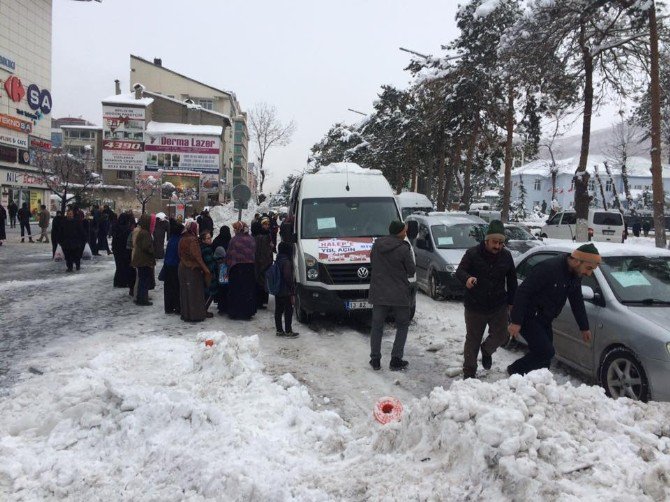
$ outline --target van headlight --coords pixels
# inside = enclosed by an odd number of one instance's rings
[[[304,259],[306,270],[306,275],[308,280],[317,280],[319,276],[318,261],[312,255],[305,253],[304,255]]]

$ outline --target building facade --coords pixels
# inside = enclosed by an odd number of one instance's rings
[[[137,56],[130,55],[130,84],[140,83],[149,91],[184,102],[188,101],[209,111],[230,118],[234,125],[226,131],[225,143],[226,148],[222,156],[224,170],[221,177],[223,181],[221,187],[221,200],[228,200],[230,192],[235,184],[244,183],[247,178],[248,146],[247,115],[241,109],[240,105],[234,93],[216,88],[198,81],[167,68],[162,65],[162,60],[157,58],[152,62]]]
[[[0,0],[0,199],[5,207],[11,199],[19,205],[26,201],[34,214],[38,211],[40,205],[49,199],[50,193],[47,186],[43,184],[34,160],[36,151],[51,149],[51,111],[53,103],[51,92],[51,61],[52,53],[51,40],[52,0]]]
[[[554,206],[564,209],[574,208],[574,174],[578,166],[579,156],[557,160],[555,170],[556,174],[555,189],[553,187],[551,168],[551,162],[547,160],[537,160],[512,170],[511,200],[521,200],[522,185],[525,190],[525,209],[529,211],[545,202],[548,208],[552,208],[552,199],[556,201]],[[599,207],[603,207],[603,198],[595,174],[600,178],[608,207],[612,207],[616,193],[624,208],[628,208],[625,199],[623,178],[619,167],[606,157],[601,155],[590,155],[588,171],[590,175],[589,192]],[[627,162],[628,185],[633,199],[640,199],[645,191],[651,191],[652,179],[650,169],[652,160],[642,157],[630,157]],[[670,192],[670,167],[666,163],[663,167],[663,184],[666,195],[666,207],[670,202],[667,197]],[[606,173],[605,162],[610,166],[611,177]]]
[[[223,114],[195,105],[191,102],[148,91],[138,84],[133,93],[113,95],[103,100],[102,178],[105,185],[124,185],[133,196],[138,195],[129,207],[126,201],[121,209],[140,209],[142,195],[155,192],[146,202],[145,210],[152,212],[162,211],[172,215],[187,215],[219,202],[224,171],[224,160],[232,127],[232,121]],[[156,191],[150,188],[156,184]]]

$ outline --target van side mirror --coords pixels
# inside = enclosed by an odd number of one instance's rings
[[[411,220],[407,222],[408,229],[407,232],[407,236],[409,240],[412,240],[416,238],[418,234],[418,222],[413,220]]]
[[[428,250],[428,246],[425,238],[419,238],[416,240],[416,244],[417,248],[425,250]]]

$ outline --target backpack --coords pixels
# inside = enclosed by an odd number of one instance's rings
[[[276,260],[265,272],[266,284],[267,289],[269,294],[276,295],[280,292],[282,284],[282,273],[280,265]]]

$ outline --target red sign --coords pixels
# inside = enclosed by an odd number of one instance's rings
[[[28,134],[32,132],[32,123],[18,119],[14,117],[4,114],[0,114],[0,127],[2,127],[24,133],[28,133]]]
[[[31,148],[44,150],[50,151],[52,147],[52,145],[50,141],[39,139],[32,137],[30,139],[30,146]]]
[[[124,141],[116,140],[108,140],[103,142],[103,150],[127,151],[136,152],[140,152],[144,151],[144,146],[143,142]]]
[[[22,100],[26,93],[26,92],[19,78],[15,76],[11,76],[4,82],[4,87],[9,97],[12,101],[18,102]]]

